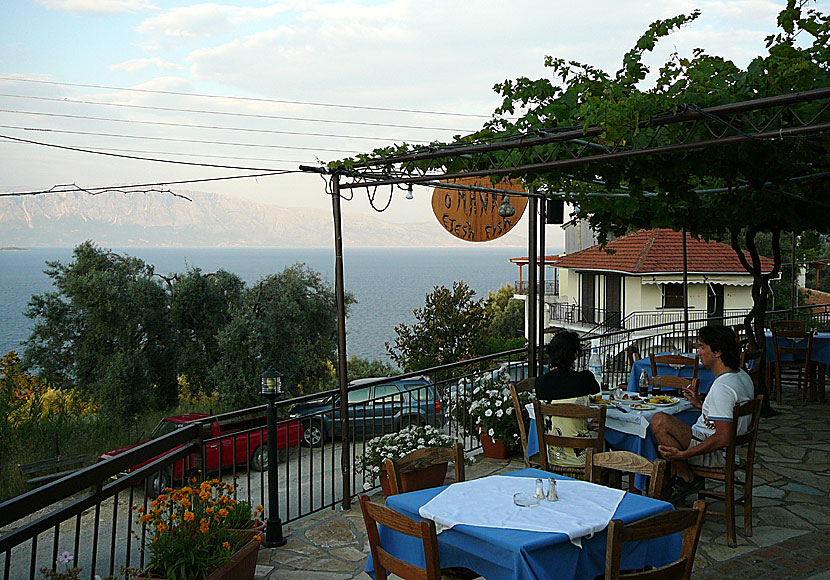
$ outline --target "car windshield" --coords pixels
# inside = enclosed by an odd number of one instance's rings
[[[177,424],[166,420],[162,420],[155,428],[151,434],[150,438],[153,439],[161,437],[170,433],[181,427],[181,424]]]

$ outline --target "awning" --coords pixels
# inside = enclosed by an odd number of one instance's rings
[[[729,286],[751,286],[753,281],[751,276],[741,276],[737,275],[729,276],[705,276],[695,275],[688,277],[688,284],[721,284]],[[645,276],[640,279],[643,284],[671,284],[673,283],[682,284],[683,280],[682,276],[678,277],[674,276],[670,277]]]

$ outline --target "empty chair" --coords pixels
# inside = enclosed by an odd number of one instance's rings
[[[633,367],[635,361],[640,360],[641,356],[640,355],[639,349],[636,343],[630,343],[625,349],[628,364],[629,372]]]
[[[519,395],[524,392],[529,392],[533,393],[535,388],[535,377],[529,377],[516,384],[510,384],[510,390],[522,445],[523,459],[526,467],[537,466],[538,462],[530,460],[527,456],[527,448],[528,434],[527,425],[529,425],[529,418],[527,410],[521,403]]]
[[[709,512],[718,515],[726,516],[727,538],[729,547],[736,547],[735,505],[744,505],[744,530],[747,537],[752,536],[752,495],[754,460],[763,395],[749,401],[735,405],[728,442],[725,448],[726,465],[722,468],[689,465],[692,472],[698,476],[724,482],[724,491],[704,489],[699,492],[699,497],[709,497],[723,500],[726,512]],[[749,417],[749,426],[745,434],[738,436],[737,431],[742,417]],[[745,455],[742,460],[735,455],[739,447],[745,449]],[[735,485],[743,487],[743,492],[737,499],[735,495]],[[744,471],[743,482],[735,477],[736,472]]]
[[[455,476],[457,482],[465,481],[464,451],[462,443],[457,443],[453,448],[430,447],[418,449],[407,454],[398,460],[386,459],[384,463],[390,486],[390,495],[396,495],[402,492],[401,474],[423,469],[438,464],[453,462],[455,467]]]
[[[697,501],[692,509],[679,509],[658,514],[626,525],[620,520],[610,520],[607,536],[605,580],[632,579],[667,579],[688,580],[691,575],[702,524],[705,516],[706,508],[704,501]],[[683,543],[680,557],[677,561],[653,570],[625,572],[621,573],[620,567],[623,543],[647,540],[679,533],[683,531]]]
[[[595,483],[603,483],[604,476],[608,476],[609,482],[613,487],[621,488],[621,476],[625,474],[629,475],[629,492],[638,492],[634,486],[634,475],[642,475],[649,478],[649,484],[645,495],[657,499],[661,496],[666,469],[666,461],[662,459],[651,461],[635,453],[628,451],[612,451],[597,453],[589,448],[586,452],[586,459],[585,470],[586,480]]]
[[[579,462],[579,457],[584,455],[586,449],[591,448],[598,452],[603,451],[606,413],[607,409],[604,405],[598,409],[581,405],[569,403],[541,404],[538,400],[534,402],[534,409],[540,453],[539,462],[542,470],[579,478],[585,477],[584,461]],[[592,419],[597,422],[596,438],[587,430],[587,422]],[[548,457],[551,451],[554,458]]]
[[[807,389],[816,390],[816,381],[811,379],[813,374],[812,355],[813,337],[812,333],[799,330],[773,330],[772,334],[775,359],[775,389],[777,401],[780,405],[782,398],[782,384],[783,372],[792,371],[796,378],[796,386],[802,390],[802,401],[806,398]]]
[[[660,376],[658,365],[663,364],[680,367],[687,366],[692,366],[692,378],[698,378],[699,356],[689,357],[681,355],[670,354],[658,355],[651,353],[649,356],[651,365],[652,377]]]
[[[364,520],[377,580],[387,580],[389,571],[406,580],[440,580],[441,576],[439,553],[435,523],[429,519],[417,523],[389,508],[372,502],[366,495],[360,494],[359,501]],[[422,539],[425,557],[425,568],[418,567],[393,556],[382,548],[377,525],[382,525],[402,534]]]

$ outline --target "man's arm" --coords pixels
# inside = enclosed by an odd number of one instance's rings
[[[721,449],[727,445],[732,422],[728,421],[719,421],[715,420],[715,433],[697,445],[690,449],[682,450],[672,447],[660,445],[658,449],[664,458],[670,461],[685,460],[693,456],[706,454]]]

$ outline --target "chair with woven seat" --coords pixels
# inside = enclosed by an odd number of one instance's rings
[[[612,487],[621,488],[621,481],[622,475],[629,474],[629,492],[638,493],[634,485],[634,475],[641,475],[649,477],[649,484],[645,495],[660,500],[667,465],[665,460],[659,458],[651,461],[635,453],[628,451],[611,451],[598,453],[589,448],[586,452],[585,474],[587,482],[600,483],[606,480]]]
[[[691,576],[703,521],[705,517],[706,507],[704,501],[697,501],[691,509],[680,509],[661,513],[626,525],[620,520],[610,520],[607,538],[605,580],[629,579],[656,580],[688,580]],[[631,571],[621,572],[622,543],[627,542],[637,542],[672,535],[683,531],[683,540],[680,558],[674,562],[655,569],[640,571]]]
[[[528,430],[526,425],[529,425],[529,415],[527,410],[520,402],[519,394],[525,392],[535,392],[535,377],[529,377],[516,384],[511,384],[509,386],[517,421],[522,448],[525,467],[538,466],[538,461],[532,461],[527,455]]]
[[[723,482],[724,491],[704,489],[699,492],[699,498],[709,497],[724,501],[725,512],[709,512],[726,517],[727,539],[729,547],[736,547],[735,505],[742,505],[744,509],[744,530],[747,537],[752,536],[752,496],[754,461],[763,395],[749,401],[735,405],[727,445],[725,449],[725,466],[721,468],[689,465],[693,473],[698,476]],[[741,435],[736,435],[741,417],[749,417],[748,431]],[[743,492],[737,499],[735,495],[735,485],[743,487]],[[739,459],[735,453],[740,448],[745,449],[745,456]],[[734,475],[741,470],[744,474],[743,481],[738,480]]]
[[[812,358],[813,334],[802,330],[776,330],[772,330],[772,337],[775,365],[775,386],[776,400],[780,404],[782,400],[783,378],[789,374],[790,378],[795,378],[796,385],[802,392],[802,400],[805,400],[808,388],[815,391],[816,385],[813,379],[813,363]]]
[[[418,523],[385,506],[372,502],[365,494],[359,494],[359,501],[364,520],[377,580],[387,580],[389,571],[406,580],[440,580],[441,574],[438,544],[435,523],[425,519]],[[412,565],[392,555],[382,547],[377,525],[382,525],[399,533],[422,540],[424,549],[425,564],[423,568]]]
[[[693,370],[692,378],[698,378],[699,356],[690,357],[674,354],[670,354],[656,355],[652,352],[649,356],[651,368],[652,377],[659,376],[657,364],[664,364],[672,366],[692,366]]]
[[[540,469],[581,479],[585,477],[585,470],[584,465],[574,466],[558,465],[555,461],[551,461],[548,455],[549,447],[574,450],[591,448],[598,452],[603,452],[606,414],[607,408],[603,405],[598,409],[582,405],[570,403],[562,403],[542,404],[538,400],[534,402],[534,413],[536,420],[537,436],[540,451],[539,456]],[[559,428],[554,423],[554,419],[576,419],[595,420],[597,424],[597,437],[588,436],[556,435],[549,432]]]
[[[662,376],[650,377],[648,381],[654,394],[658,394],[669,393],[682,396],[682,391],[687,388],[697,395],[699,388],[699,378],[678,377],[671,375],[660,375]]]
[[[417,449],[396,460],[386,458],[384,462],[390,487],[390,495],[396,495],[402,492],[401,475],[407,473],[423,469],[438,464],[453,462],[455,467],[455,474],[456,482],[465,482],[464,447],[459,441],[453,448],[432,447]]]

